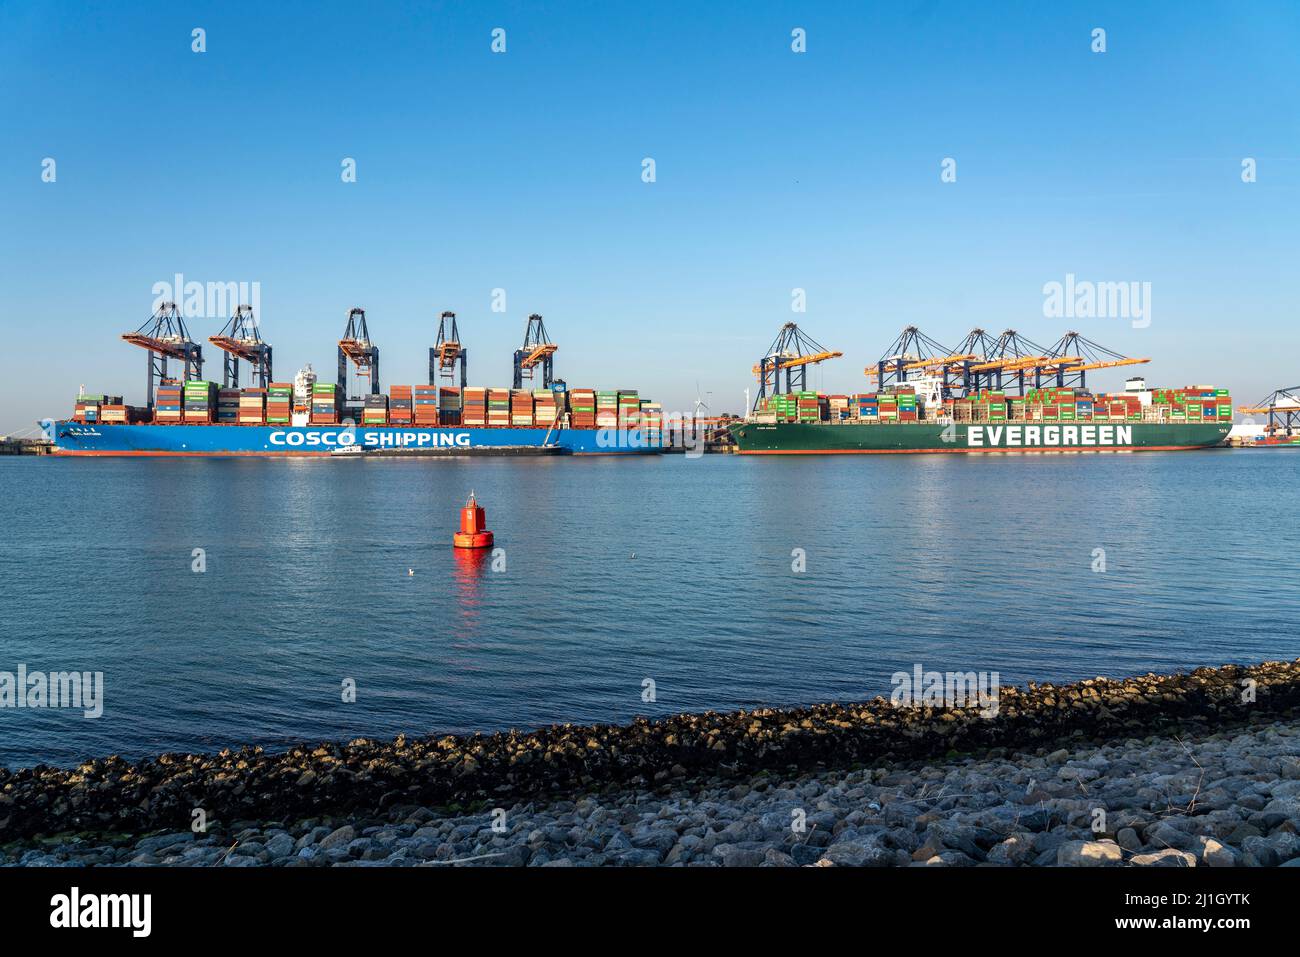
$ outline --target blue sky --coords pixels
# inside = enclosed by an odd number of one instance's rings
[[[790,318],[844,357],[813,373],[810,384],[832,391],[864,391],[863,371],[908,323],[949,344],[977,325],[1051,343],[1069,326],[1124,353],[1154,357],[1145,373],[1159,384],[1220,383],[1244,401],[1300,380],[1295,282],[1300,196],[1298,6],[1292,3],[718,3],[704,4],[130,3],[79,5],[8,0],[0,6],[0,256],[7,363],[0,385],[0,432],[69,411],[78,384],[142,401],[145,354],[117,339],[149,316],[153,284],[181,272],[191,281],[260,282],[263,333],[275,347],[278,379],[308,362],[330,370],[349,306],[363,305],[382,351],[383,383],[422,381],[439,311],[457,311],[476,385],[509,385],[510,359],[529,312],[541,312],[558,345],[557,372],[575,386],[637,388],[679,410],[708,390],[715,410],[740,411],[751,365]],[[1042,285],[1065,278],[1152,283],[1151,326],[1138,330],[1127,319],[1044,319]],[[220,317],[190,321],[199,339],[218,331]],[[357,183],[340,182],[342,158],[357,160]],[[792,28],[807,30],[807,53],[790,51]],[[1256,159],[1258,182],[1241,182],[1242,158]],[[957,160],[957,182],[939,181],[944,157]],[[807,313],[791,313],[793,288],[807,290]],[[506,29],[507,53],[491,53],[494,27]],[[206,29],[207,53],[191,52],[193,28]],[[492,289],[506,289],[507,312],[491,312]],[[41,182],[43,158],[56,159],[57,182]],[[1106,29],[1106,53],[1090,50],[1093,28]],[[655,158],[657,182],[642,182],[642,158]],[[208,346],[209,373],[219,377],[218,353]]]

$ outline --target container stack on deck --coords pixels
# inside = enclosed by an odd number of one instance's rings
[[[413,421],[416,426],[435,426],[440,423],[438,387],[433,385],[417,385],[412,387],[413,403]]]
[[[260,388],[249,388],[241,391],[238,402],[237,420],[240,425],[263,425],[266,421],[266,407],[267,391]]]
[[[1160,422],[1231,422],[1233,415],[1229,390],[1203,386],[1151,390],[1147,405],[1139,395],[1130,393],[1109,394],[1056,386],[1028,390],[1024,396],[1008,395],[1005,390],[983,390],[961,398],[946,400],[940,408],[927,408],[913,387],[907,386],[884,392],[829,397],[808,391],[775,395],[761,400],[756,411],[762,420],[777,422],[822,422],[897,423],[933,421],[942,417],[964,423],[1137,421]]]
[[[510,389],[490,388],[486,390],[487,402],[487,426],[495,428],[506,427],[510,426]]]
[[[445,425],[461,425],[461,391],[459,387],[444,387],[438,387],[438,412],[440,422]]]
[[[175,424],[183,421],[183,391],[179,382],[171,381],[166,381],[158,386],[155,395],[154,422],[166,424]]]
[[[189,380],[183,384],[184,408],[184,423],[212,424],[214,420],[214,410],[217,388],[216,383],[202,380]]]
[[[640,428],[640,400],[636,390],[618,390],[618,417],[617,428],[626,430]]]
[[[337,385],[332,383],[324,383],[318,381],[312,387],[312,397],[310,415],[310,423],[314,425],[333,425],[338,424],[341,405],[341,398]]]
[[[617,429],[618,403],[618,391],[598,390],[595,393],[595,427],[599,429]]]
[[[662,405],[656,402],[642,401],[641,406],[641,426],[647,443],[652,446],[657,446],[661,444],[662,432]]]
[[[510,426],[515,427],[532,427],[534,423],[534,400],[531,391],[521,390],[511,390],[510,401]]]
[[[365,426],[383,426],[388,424],[389,410],[389,397],[384,394],[369,394],[365,396],[361,424]]]
[[[487,423],[487,389],[482,387],[467,387],[463,390],[462,425],[469,427],[484,427]]]
[[[221,424],[232,424],[238,422],[241,402],[241,391],[237,388],[220,388],[217,394],[216,421]]]
[[[534,422],[536,426],[550,428],[556,421],[558,414],[557,394],[551,390],[536,390],[532,393],[534,402]],[[564,393],[560,393],[561,399]]]
[[[345,424],[350,408],[356,410],[353,424],[372,427],[389,426],[553,429],[557,427],[581,430],[608,429],[640,432],[649,444],[660,445],[663,424],[662,405],[642,399],[636,390],[567,389],[561,382],[555,389],[517,390],[477,387],[391,386],[389,394],[371,394],[346,405],[337,384],[316,381],[311,388],[307,422],[313,426]],[[294,384],[274,381],[267,388],[221,389],[214,382],[166,380],[157,388],[152,423],[290,426],[295,409]],[[148,410],[123,405],[121,396],[79,395],[71,421],[85,424],[150,422]],[[791,422],[826,414],[827,401],[807,392],[802,399],[780,396],[771,400],[773,408],[781,408]],[[847,397],[839,396],[834,406],[838,415],[845,415]]]
[[[594,429],[596,425],[596,395],[593,389],[574,389],[569,392],[569,409],[572,428],[578,429]]]
[[[113,397],[117,401],[101,403],[99,410],[99,422],[103,424],[134,424],[148,421],[148,410],[127,405],[121,402],[121,397]]]
[[[266,403],[266,423],[270,425],[289,424],[292,420],[293,383],[277,383],[273,382],[269,384]]]
[[[73,421],[82,424],[95,424],[101,421],[101,413],[106,406],[113,406],[121,403],[121,397],[98,394],[81,394],[77,398],[74,408]]]
[[[390,394],[388,406],[388,423],[395,425],[410,425],[414,420],[414,399],[413,388],[408,385],[392,385],[390,389]]]

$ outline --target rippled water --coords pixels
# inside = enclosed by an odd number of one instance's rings
[[[1300,655],[1300,451],[1245,451],[1122,455],[617,458],[546,460],[0,460],[0,669],[104,671],[105,715],[92,721],[72,711],[0,710],[0,761],[9,766],[255,743],[628,720],[635,715],[865,698],[890,691],[890,674],[912,668],[997,670],[1005,682],[1123,674]],[[506,559],[506,571],[457,559],[448,542],[469,489],[477,490]],[[357,702],[341,701],[343,679],[356,680]],[[194,548],[206,550],[206,572],[191,571]],[[806,572],[792,572],[793,549],[806,552]],[[646,678],[654,680],[657,701],[641,700]],[[1097,548],[1105,549],[1106,572],[1092,571]]]

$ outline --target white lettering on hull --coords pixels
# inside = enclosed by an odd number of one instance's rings
[[[1131,425],[1025,425],[993,426],[971,425],[966,428],[967,446],[971,448],[1058,448],[1075,446],[1080,447],[1125,447],[1133,445]]]
[[[469,432],[435,432],[406,430],[363,433],[359,444],[356,433],[350,430],[323,430],[281,431],[271,432],[269,438],[270,444],[277,446],[302,447],[340,447],[360,444],[364,446],[377,448],[398,447],[471,447]]]

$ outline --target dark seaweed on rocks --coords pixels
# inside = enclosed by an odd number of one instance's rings
[[[985,718],[974,709],[899,708],[882,698],[859,704],[680,715],[654,721],[639,719],[626,726],[553,726],[530,733],[518,732],[319,744],[268,755],[260,746],[215,754],[167,754],[135,764],[115,756],[89,761],[74,769],[0,769],[0,841],[69,832],[142,832],[188,828],[194,808],[203,808],[210,821],[298,819],[314,815],[384,810],[395,805],[438,805],[511,802],[533,796],[571,794],[616,785],[649,786],[670,778],[677,784],[696,776],[749,775],[762,770],[793,772],[918,758],[997,747],[1020,750],[1045,747],[1067,739],[1092,740],[1211,729],[1295,715],[1300,707],[1300,662],[1198,669],[1190,674],[1085,680],[1071,685],[1030,684],[1025,688],[1002,687],[997,717]]]

